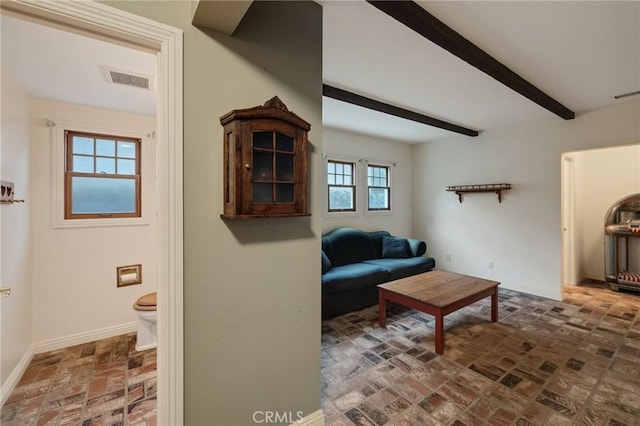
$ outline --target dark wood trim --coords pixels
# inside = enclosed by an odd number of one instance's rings
[[[479,135],[478,131],[467,128],[438,119],[422,114],[403,108],[369,98],[341,89],[323,83],[323,95],[328,97],[359,106],[413,121],[461,134],[474,137]]]
[[[388,1],[366,0],[372,5],[441,47],[539,105],[566,120],[575,119],[575,113],[542,91],[497,60],[425,10],[418,4],[412,1]]]

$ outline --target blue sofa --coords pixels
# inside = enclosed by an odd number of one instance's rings
[[[326,319],[374,305],[378,303],[378,294],[377,285],[389,281],[429,271],[435,267],[435,259],[423,256],[427,251],[426,242],[414,239],[395,237],[385,231],[367,232],[353,228],[338,228],[322,236],[322,318]]]

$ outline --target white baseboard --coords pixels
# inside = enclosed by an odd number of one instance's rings
[[[322,410],[317,410],[317,411],[306,416],[298,422],[294,423],[289,426],[324,426],[325,422],[324,414]]]
[[[60,338],[51,339],[36,343],[32,346],[35,354],[59,349],[67,347],[116,336],[119,335],[137,331],[137,322],[132,322],[119,325],[75,334]]]
[[[4,404],[19,382],[30,362],[33,356],[34,352],[34,347],[32,344],[27,350],[11,373],[5,381],[0,388],[0,407],[5,405]]]

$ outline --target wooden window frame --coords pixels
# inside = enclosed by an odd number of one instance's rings
[[[391,167],[387,165],[373,164],[368,164],[367,167],[366,177],[367,179],[367,210],[371,212],[382,212],[391,211],[391,188],[390,181]],[[388,206],[384,208],[371,208],[370,203],[370,188],[382,189],[386,189],[388,193]],[[369,173],[371,168],[386,169],[386,186],[369,185],[369,178],[375,178],[374,176],[370,176]]]
[[[69,130],[65,130],[64,141],[65,162],[64,173],[64,219],[102,219],[125,218],[142,218],[141,165],[141,139],[132,137]],[[87,177],[107,179],[126,179],[135,181],[135,211],[131,212],[113,213],[109,212],[97,213],[78,213],[74,214],[72,211],[72,177]],[[118,157],[117,153],[113,156],[107,156],[97,155],[95,151],[95,139],[102,139],[134,143],[136,152],[135,157],[135,174],[117,174],[117,159],[121,158],[132,159],[129,157]],[[93,157],[94,165],[94,173],[82,172],[76,172],[72,171],[73,159],[72,139],[76,136],[85,137],[94,139],[94,154],[85,156]],[[114,158],[116,165],[116,173],[112,174],[99,173],[95,173],[95,164],[96,158]]]
[[[328,166],[329,163],[338,164],[349,165],[352,171],[351,176],[352,185],[336,184],[329,184],[327,180],[327,209],[329,213],[348,212],[356,212],[356,202],[357,198],[356,187],[356,162],[337,160],[327,160],[327,179],[329,175]],[[332,187],[345,188],[351,188],[352,190],[353,198],[352,203],[353,207],[349,209],[331,209],[330,194]],[[344,172],[341,176],[345,176]],[[336,176],[338,175],[334,173]]]

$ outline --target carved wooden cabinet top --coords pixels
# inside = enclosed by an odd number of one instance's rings
[[[224,129],[224,213],[220,216],[225,219],[241,219],[275,217],[308,216],[307,165],[308,140],[307,135],[311,127],[309,123],[288,109],[284,103],[276,96],[261,105],[250,108],[233,110],[221,117],[220,121]]]
[[[275,96],[261,105],[250,108],[233,110],[221,117],[220,121],[223,126],[234,120],[245,120],[261,118],[269,118],[282,120],[300,128],[308,132],[311,126],[308,122],[289,110],[284,103],[280,100],[278,96]]]

